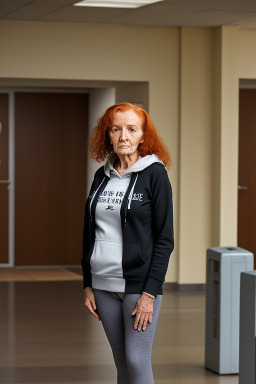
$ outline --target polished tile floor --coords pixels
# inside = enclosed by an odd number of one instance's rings
[[[22,268],[17,267],[15,268],[4,268],[0,269],[0,282],[7,281],[16,281],[14,282],[23,281],[67,281],[82,280],[82,276],[79,268],[58,268],[54,267],[40,268]]]
[[[0,384],[7,384],[116,384],[116,374],[111,351],[101,324],[91,316],[83,307],[83,295],[81,281],[0,281]],[[220,376],[204,369],[204,348],[205,292],[180,292],[165,290],[152,351],[152,360],[155,379],[155,384],[238,384],[238,375]]]

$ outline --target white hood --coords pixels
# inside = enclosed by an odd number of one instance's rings
[[[139,156],[138,160],[130,167],[126,170],[122,176],[127,176],[134,172],[137,172],[141,171],[149,166],[153,163],[158,162],[162,163],[164,165],[163,161],[159,159],[158,155],[153,154],[151,155],[147,155],[143,157]],[[117,171],[113,168],[113,164],[116,158],[117,158],[117,155],[118,154],[114,153],[110,155],[109,156],[104,166],[104,171],[107,176],[110,177],[110,173],[114,171],[115,172]]]

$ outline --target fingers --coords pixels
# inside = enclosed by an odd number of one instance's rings
[[[94,294],[90,295],[85,297],[85,302],[84,304],[88,311],[99,321],[100,321],[100,319],[98,313],[96,312],[97,308],[96,306]]]
[[[138,329],[137,328],[140,318],[140,313],[137,312],[136,315],[134,323],[134,329]]]
[[[142,324],[142,330],[145,331],[147,324],[149,320],[148,316],[146,316],[143,323]]]
[[[85,306],[92,315],[93,315],[99,322],[100,320],[98,313],[96,312],[96,308],[95,303],[93,308],[93,303],[85,301]]]
[[[91,297],[90,302],[91,300],[91,305],[94,311],[96,310],[96,308],[95,297],[93,297],[95,296]]]
[[[148,321],[148,315],[143,316],[143,314],[140,318],[138,326],[138,330],[139,332],[142,328],[144,332],[145,331]]]
[[[98,313],[92,309],[93,310],[89,310],[92,315],[99,321],[100,321],[100,319]]]
[[[145,314],[139,313],[137,313],[136,316],[134,323],[134,329],[138,329],[138,331],[141,331],[141,328],[144,332],[145,330],[148,322],[152,323],[152,315]]]

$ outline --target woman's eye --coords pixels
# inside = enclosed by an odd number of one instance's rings
[[[135,132],[135,129],[131,128],[129,129],[133,132]]]

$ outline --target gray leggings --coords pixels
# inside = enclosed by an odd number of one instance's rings
[[[117,371],[117,384],[153,384],[154,380],[151,363],[151,351],[158,317],[162,301],[162,295],[157,295],[153,305],[153,309],[152,324],[148,323],[145,331],[139,331],[134,329],[134,324],[135,316],[131,316],[136,306],[137,301],[141,295],[139,294],[128,294],[111,292],[93,288],[95,299],[99,316],[111,347]]]

